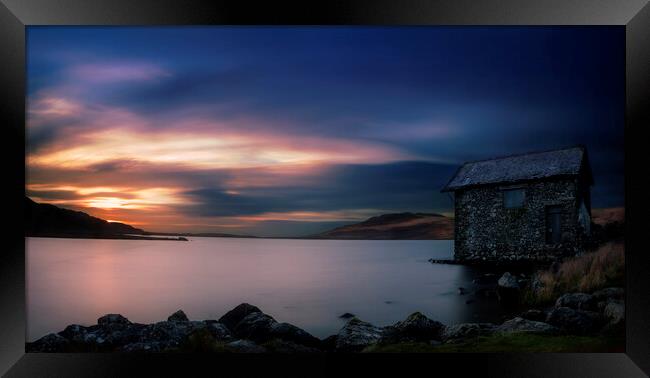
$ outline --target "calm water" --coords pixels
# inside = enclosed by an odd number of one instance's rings
[[[120,313],[135,322],[148,323],[164,320],[177,309],[183,309],[191,320],[216,319],[243,301],[254,304],[278,320],[294,324],[321,338],[338,332],[345,322],[337,317],[346,312],[354,313],[362,319],[381,326],[391,324],[417,310],[446,324],[467,321],[496,321],[505,313],[494,301],[482,300],[466,304],[474,296],[458,295],[458,287],[472,288],[471,281],[480,274],[468,267],[427,263],[428,258],[450,258],[453,253],[453,241],[358,241],[209,238],[192,237],[189,242],[36,238],[27,238],[27,284],[28,322],[27,337],[31,341],[51,332],[58,332],[69,324],[92,325],[104,313]]]

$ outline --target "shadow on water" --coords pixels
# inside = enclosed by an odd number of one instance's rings
[[[459,320],[456,322],[485,322],[500,323],[520,314],[526,308],[522,304],[503,302],[499,300],[497,293],[497,283],[502,274],[507,271],[523,280],[531,278],[534,267],[506,267],[484,266],[462,266],[458,265],[457,274],[454,281],[458,284],[457,290],[453,293],[455,300],[450,303],[449,311],[453,313],[452,317]]]

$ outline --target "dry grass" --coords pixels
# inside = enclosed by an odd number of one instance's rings
[[[553,301],[563,294],[570,292],[584,292],[589,293],[610,286],[622,286],[624,282],[624,244],[620,242],[611,242],[602,246],[595,251],[576,257],[565,260],[555,273],[549,270],[537,272],[537,276],[543,287],[534,292],[530,290],[526,296],[527,301],[537,304],[545,304]]]

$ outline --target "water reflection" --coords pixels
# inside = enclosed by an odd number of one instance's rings
[[[506,312],[496,302],[469,294],[459,296],[458,287],[472,289],[472,281],[484,272],[464,266],[429,264],[427,258],[442,259],[452,257],[452,241],[365,241],[193,238],[188,242],[27,238],[28,339],[33,340],[50,332],[57,332],[72,322],[88,326],[104,313],[121,313],[134,322],[149,323],[165,319],[168,315],[181,308],[193,319],[216,319],[241,302],[253,303],[277,319],[297,325],[319,337],[325,337],[337,332],[344,323],[338,316],[350,312],[377,325],[389,325],[417,310],[444,323],[471,321],[499,321]]]

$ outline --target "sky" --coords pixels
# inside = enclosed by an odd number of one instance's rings
[[[463,162],[581,144],[587,147],[594,174],[593,207],[623,206],[623,152],[625,47],[622,27],[77,27],[27,27],[27,99],[26,192],[30,198],[157,232],[219,232],[264,236],[304,236],[390,212],[434,212],[453,216],[453,200],[440,190]]]

